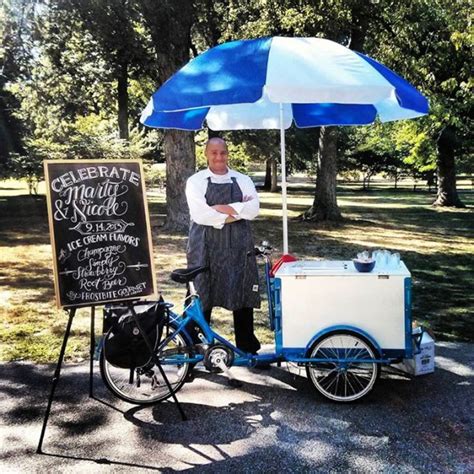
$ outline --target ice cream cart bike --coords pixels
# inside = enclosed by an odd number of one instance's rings
[[[411,276],[404,263],[400,261],[397,268],[385,268],[368,272],[358,272],[352,261],[302,261],[280,262],[272,270],[269,257],[271,250],[268,245],[263,244],[255,248],[256,255],[264,259],[269,311],[269,323],[275,334],[275,352],[258,355],[244,353],[210,327],[204,318],[199,297],[194,288],[193,279],[207,268],[203,267],[175,270],[171,276],[174,281],[188,285],[183,314],[172,312],[172,304],[162,301],[151,303],[138,302],[134,308],[139,315],[160,314],[160,330],[154,334],[155,359],[148,354],[138,367],[119,367],[107,353],[110,346],[109,337],[113,341],[113,328],[106,334],[100,361],[101,374],[107,387],[122,400],[138,404],[152,404],[166,399],[183,387],[192,366],[201,362],[209,372],[226,372],[231,384],[237,383],[230,370],[232,366],[254,366],[258,364],[291,362],[306,368],[308,379],[325,398],[340,402],[350,402],[362,398],[371,391],[379,375],[381,366],[388,365],[412,358],[418,336],[413,338],[410,306],[411,298]],[[109,317],[119,317],[133,324],[134,320],[127,307],[109,306]],[[196,345],[188,330],[191,324],[197,328],[200,342]],[[170,384],[165,381],[155,365],[156,360],[160,363]]]
[[[382,366],[413,357],[410,307],[411,297],[411,275],[403,262],[387,271],[357,272],[352,261],[306,261],[286,262],[272,273],[268,260],[268,249],[263,245],[256,252],[265,259],[270,325],[275,332],[275,353],[259,355],[244,354],[208,326],[203,317],[193,280],[204,268],[185,269],[173,272],[173,280],[188,285],[189,292],[183,317],[175,314],[167,303],[155,303],[165,313],[164,338],[156,337],[155,358],[169,373],[170,385],[164,384],[148,361],[133,372],[115,367],[107,362],[107,344],[104,345],[101,368],[104,380],[116,395],[134,403],[156,403],[183,387],[190,364],[203,363],[207,370],[228,372],[230,367],[287,361],[306,367],[309,378],[319,392],[329,399],[344,402],[361,399],[373,388]],[[280,129],[283,232],[283,255],[288,254],[288,239],[286,195],[285,131],[294,123],[298,128],[337,125],[369,125],[377,119],[382,122],[419,117],[428,113],[428,103],[425,97],[406,81],[371,58],[328,40],[317,38],[288,38],[275,37],[230,42],[214,47],[191,60],[156,91],[140,118],[145,126],[168,129],[200,130],[206,122],[211,130]],[[184,328],[189,322],[198,325],[201,343],[193,346]]]

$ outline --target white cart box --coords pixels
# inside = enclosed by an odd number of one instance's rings
[[[330,327],[339,326],[352,326],[370,335],[380,348],[393,353],[405,351],[411,340],[406,334],[411,334],[411,315],[410,311],[411,275],[402,261],[398,268],[376,268],[370,273],[358,272],[351,261],[297,261],[283,264],[274,276],[281,280],[282,348],[304,348],[314,336]]]

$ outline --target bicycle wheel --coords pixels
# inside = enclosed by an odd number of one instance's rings
[[[379,374],[379,364],[372,362],[366,362],[367,359],[376,359],[376,351],[369,342],[362,337],[350,332],[340,331],[329,335],[315,342],[309,354],[309,358],[328,359],[328,362],[320,362],[308,363],[306,367],[308,377],[316,389],[326,398],[339,402],[351,402],[366,396],[372,389]]]
[[[109,363],[103,349],[100,358],[100,373],[106,387],[119,398],[127,402],[140,405],[148,405],[160,402],[168,398],[182,387],[184,383],[189,370],[189,364],[182,361],[190,358],[189,350],[185,350],[189,344],[182,334],[178,332],[157,355],[158,359],[171,387],[170,391],[159,369],[152,360],[144,366],[133,369],[120,368]],[[169,334],[177,328],[170,324]],[[172,362],[178,357],[181,362]],[[166,327],[163,331],[166,335]]]

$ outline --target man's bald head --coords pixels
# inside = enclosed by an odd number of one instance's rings
[[[209,139],[208,139],[205,146],[205,153],[207,154],[208,149],[210,145],[217,144],[226,146],[225,147],[227,151],[228,149],[227,144],[225,140],[219,137],[213,137]]]
[[[221,138],[215,137],[208,140],[206,144],[205,153],[208,162],[208,166],[211,171],[216,174],[223,174],[227,173],[228,169],[227,165],[228,163],[228,150],[226,142]]]

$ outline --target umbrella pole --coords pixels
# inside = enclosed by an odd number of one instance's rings
[[[285,132],[283,122],[283,105],[284,104],[280,103],[280,140],[281,162],[281,176],[282,198],[283,227],[283,255],[288,254],[288,226],[287,203],[287,193],[286,170],[285,145]]]

